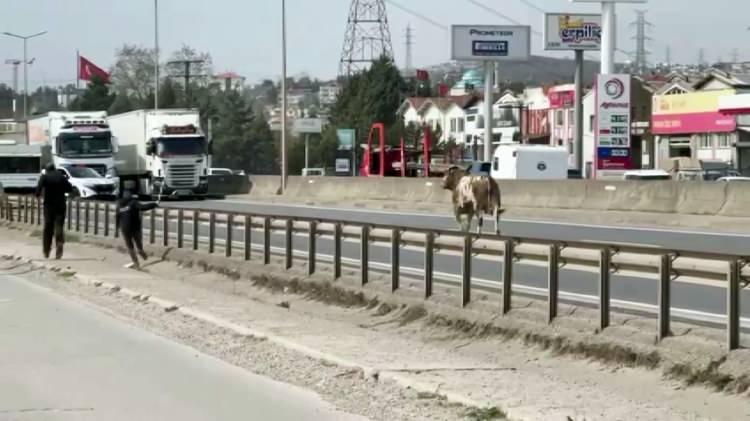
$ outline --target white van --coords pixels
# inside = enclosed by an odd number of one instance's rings
[[[532,180],[555,180],[568,178],[568,162],[569,154],[567,149],[563,148],[541,145],[522,145],[515,143],[501,143],[495,151],[492,163],[491,177],[498,180],[507,179]]]

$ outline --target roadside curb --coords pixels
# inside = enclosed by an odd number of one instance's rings
[[[388,380],[405,389],[411,389],[417,392],[440,396],[449,402],[459,404],[467,407],[482,408],[495,406],[488,402],[480,402],[458,393],[439,391],[441,385],[435,386],[408,378],[396,372],[380,369],[376,367],[372,367],[300,344],[281,336],[251,328],[216,316],[210,313],[190,307],[181,306],[177,303],[147,294],[132,290],[110,282],[103,282],[92,276],[75,273],[66,279],[77,281],[81,285],[109,290],[111,294],[117,294],[147,304],[153,304],[169,313],[179,313],[197,320],[229,331],[235,334],[268,341],[287,350],[300,354],[308,358],[345,368],[360,371],[363,381],[375,381]],[[56,265],[14,255],[6,255],[24,263],[41,268],[58,276],[61,271]]]

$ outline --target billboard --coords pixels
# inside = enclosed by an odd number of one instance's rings
[[[584,50],[595,51],[600,50],[601,46],[602,24],[602,19],[601,15],[593,14],[581,14],[545,13],[544,37],[545,50]]]
[[[298,134],[319,134],[322,132],[323,124],[323,120],[318,118],[303,118],[294,120],[293,131]]]
[[[528,61],[530,54],[531,43],[530,26],[500,26],[478,25],[452,25],[452,59],[458,61]]]
[[[596,136],[598,169],[605,170],[620,170],[629,168],[630,159],[631,97],[631,82],[630,75],[624,74],[609,74],[605,75],[598,75],[597,79],[596,100],[597,115],[596,120]]]
[[[735,131],[737,126],[736,120],[734,116],[723,113],[720,108],[720,98],[735,94],[734,89],[687,93],[686,94],[653,96],[652,133],[662,135],[696,133],[722,133]]]

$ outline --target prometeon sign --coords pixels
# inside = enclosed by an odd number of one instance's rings
[[[477,25],[453,25],[452,30],[452,59],[458,61],[528,61],[530,54],[530,26],[499,26]]]

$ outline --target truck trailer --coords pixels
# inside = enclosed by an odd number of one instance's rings
[[[0,184],[6,192],[27,193],[33,192],[36,188],[39,177],[43,167],[51,158],[41,145],[34,145],[18,144],[14,141],[10,140],[0,141]]]
[[[118,136],[119,150],[116,161],[116,168],[122,186],[128,184],[136,188],[139,194],[154,197],[204,197],[208,192],[208,171],[210,167],[211,146],[210,141],[201,129],[198,111],[178,109],[164,109],[162,110],[138,110],[109,117],[109,122],[114,133]]]
[[[106,177],[116,178],[114,159],[117,149],[117,141],[113,136],[107,121],[107,114],[104,110],[95,112],[51,112],[28,120],[27,125],[29,145],[40,145],[49,149],[53,163],[58,167],[71,167],[82,166],[87,167]]]
[[[559,180],[568,178],[568,158],[569,154],[567,149],[558,147],[537,145],[521,145],[511,142],[498,144],[493,157],[491,175],[492,179],[505,180],[509,179],[526,180]]]

